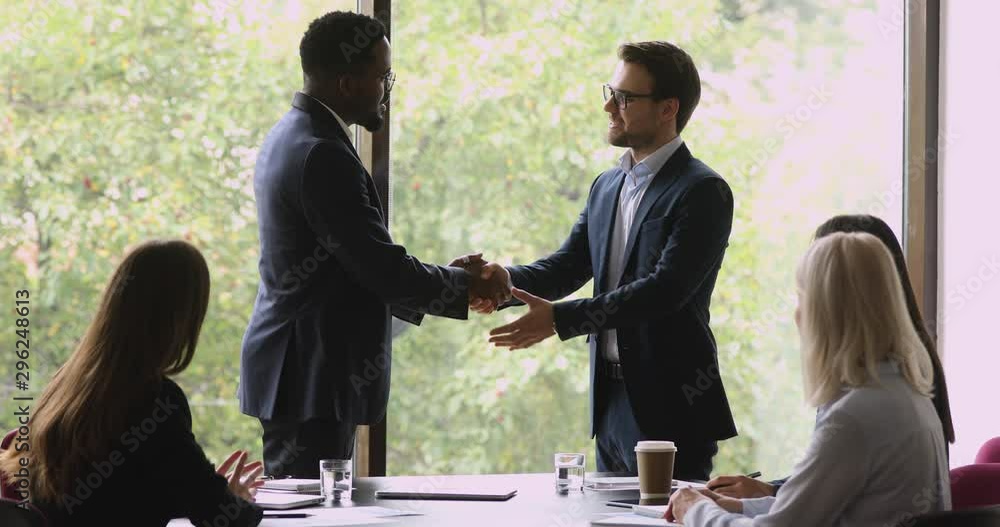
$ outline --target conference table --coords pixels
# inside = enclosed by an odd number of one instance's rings
[[[391,525],[406,526],[464,527],[475,526],[564,527],[589,526],[592,518],[601,513],[630,513],[627,509],[606,506],[607,501],[617,499],[638,498],[638,490],[595,491],[587,489],[560,494],[556,491],[554,473],[538,474],[477,475],[469,476],[408,476],[355,478],[352,500],[338,507],[380,506],[420,514],[389,518]],[[415,488],[422,492],[445,488],[496,489],[507,488],[516,489],[517,493],[512,499],[500,502],[476,501],[450,501],[375,499],[374,491],[390,487]],[[263,525],[288,525],[305,524],[292,519],[266,520]],[[317,518],[328,506],[296,509],[290,512],[317,513]],[[191,525],[185,520],[174,520],[170,525]],[[615,475],[605,473],[592,475]]]

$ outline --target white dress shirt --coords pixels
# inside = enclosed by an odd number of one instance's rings
[[[652,180],[683,142],[680,135],[658,149],[635,165],[631,149],[620,158],[620,167],[625,173],[625,180],[621,188],[610,248],[608,267],[608,290],[617,289],[626,261],[625,248],[636,212],[641,201]],[[603,340],[603,357],[614,364],[620,362],[616,329],[606,330]]]
[[[685,527],[769,527],[792,526],[877,527],[894,526],[921,514],[951,509],[950,480],[942,426],[931,399],[914,391],[902,376],[896,362],[880,363],[878,370],[880,384],[848,389],[836,400],[820,407],[810,446],[786,483],[781,486],[776,496],[742,500],[743,514],[728,513],[713,502],[701,502],[691,507],[684,518]]]
[[[312,98],[318,102],[332,114],[343,129],[350,142],[353,144],[353,135],[349,127],[345,121],[332,109],[320,100],[307,94],[306,95]]]

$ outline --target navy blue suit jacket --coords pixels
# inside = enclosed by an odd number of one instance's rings
[[[733,216],[733,196],[727,184],[713,169],[698,161],[683,143],[656,175],[639,203],[625,249],[627,259],[618,287],[612,289],[607,274],[611,237],[625,173],[619,168],[608,170],[595,179],[584,209],[564,244],[554,253],[531,264],[509,268],[514,286],[552,301],[564,298],[595,277],[593,297],[556,303],[554,309],[557,332],[562,340],[586,334],[590,343],[592,432],[603,400],[604,379],[598,374],[597,363],[602,357],[598,340],[604,329],[617,329],[619,354],[627,393],[637,422],[645,435],[662,439],[721,440],[737,435],[718,366],[716,341],[710,328],[709,304],[729,238]]]
[[[297,92],[291,108],[270,131],[259,151],[254,177],[260,245],[259,286],[254,308],[242,344],[239,395],[242,412],[262,419],[292,421],[332,417],[344,423],[365,424],[378,422],[384,417],[389,393],[391,358],[391,314],[418,325],[424,313],[460,319],[468,318],[467,273],[464,269],[423,264],[390,239],[376,187],[341,126],[329,110],[312,97]]]

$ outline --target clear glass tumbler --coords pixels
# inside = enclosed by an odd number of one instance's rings
[[[340,459],[329,459],[325,460],[320,460],[320,474],[322,495],[329,501],[351,500],[352,484],[352,460],[348,459],[344,460]]]
[[[582,491],[584,483],[585,455],[581,453],[555,453],[554,460],[556,480],[556,488],[560,493],[565,493],[571,490],[578,491]]]

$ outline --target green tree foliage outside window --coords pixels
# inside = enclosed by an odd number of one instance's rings
[[[736,196],[736,221],[711,308],[724,377],[741,436],[721,444],[717,471],[761,470],[776,478],[789,470],[809,437],[812,415],[802,402],[794,324],[794,266],[816,225],[835,212],[873,212],[899,227],[900,208],[902,29],[894,13],[900,2],[798,0],[794,2],[723,0],[704,2],[553,0],[400,0],[393,5],[394,68],[399,75],[392,102],[393,235],[423,261],[439,263],[476,249],[505,263],[526,263],[558,247],[581,209],[592,180],[622,153],[607,146],[600,87],[611,75],[619,42],[662,38],[683,46],[696,60],[704,85],[701,103],[683,136],[694,153],[728,179]],[[240,343],[256,292],[258,248],[251,176],[257,148],[302,83],[296,46],[309,21],[330,8],[354,9],[356,2],[104,2],[84,0],[7,4],[0,13],[0,84],[0,292],[13,307],[13,290],[30,288],[33,385],[35,394],[68,356],[89,321],[106,280],[128,246],[151,237],[186,237],[205,251],[213,276],[212,300],[195,363],[178,379],[192,400],[195,434],[214,460],[237,448],[260,449],[259,424],[240,413],[235,399]],[[512,353],[488,348],[485,333],[520,310],[469,321],[428,320],[419,328],[402,326],[395,341],[388,463],[390,474],[547,472],[555,450],[594,451],[588,432],[586,345],[581,338]],[[13,359],[0,359],[0,429],[13,429]],[[0,348],[13,350],[14,331],[4,331]]]

